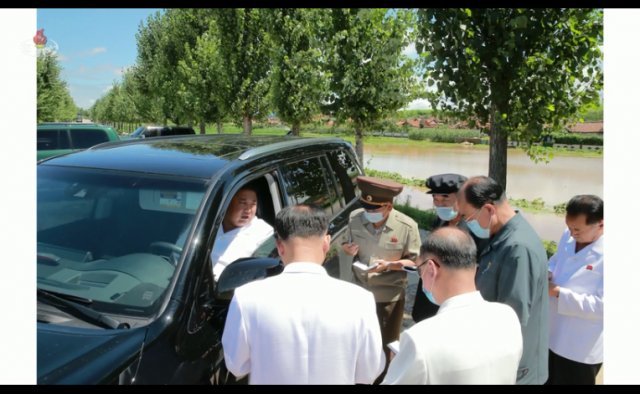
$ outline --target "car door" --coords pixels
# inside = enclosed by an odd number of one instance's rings
[[[344,258],[341,247],[342,243],[347,241],[347,228],[350,212],[358,206],[355,197],[352,178],[360,174],[359,169],[349,157],[345,151],[340,150],[331,155],[331,159],[324,153],[319,154],[287,163],[281,166],[283,185],[287,205],[300,204],[311,204],[323,209],[330,219],[329,232],[332,238],[331,245],[325,260],[324,267],[331,276],[352,282],[351,261]],[[339,159],[345,164],[340,166]],[[333,166],[330,161],[336,162]]]

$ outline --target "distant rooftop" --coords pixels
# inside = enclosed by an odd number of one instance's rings
[[[579,123],[572,125],[568,126],[567,128],[569,132],[580,133],[603,133],[603,121],[597,121],[593,122],[589,122]]]

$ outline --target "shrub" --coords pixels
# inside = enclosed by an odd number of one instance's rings
[[[572,133],[552,133],[553,140],[556,144],[579,145],[590,145],[603,146],[603,137],[599,135],[584,135]]]
[[[542,240],[544,247],[547,254],[547,258],[549,258],[554,254],[556,253],[557,249],[557,243],[554,241],[548,241]]]
[[[394,208],[415,220],[418,225],[418,228],[426,230],[431,231],[435,222],[436,214],[434,210],[423,210],[410,206],[409,201],[401,204],[394,204]]]
[[[427,139],[433,142],[456,143],[467,141],[477,143],[485,136],[479,130],[465,129],[432,128],[428,129],[414,129],[409,132],[409,139],[416,140],[423,140]]]

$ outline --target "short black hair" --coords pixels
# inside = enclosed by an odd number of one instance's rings
[[[480,208],[487,203],[496,205],[504,201],[505,195],[503,187],[497,182],[491,178],[486,176],[476,176],[469,179],[463,186],[465,199],[468,203],[476,208]]]
[[[328,217],[324,211],[314,206],[302,205],[289,206],[284,208],[276,215],[275,226],[276,237],[282,240],[286,240],[290,237],[300,237],[305,238],[315,236],[322,236],[327,233],[328,225]]]
[[[240,191],[245,190],[253,191],[258,197],[258,192],[257,185],[254,183],[256,182],[250,182],[243,185],[236,191],[236,196]]]
[[[576,195],[570,199],[566,207],[566,215],[569,217],[575,217],[585,213],[586,216],[586,224],[593,224],[603,220],[603,200],[599,197],[595,195]]]
[[[456,227],[447,226],[439,228],[430,233],[425,240],[420,249],[420,256],[423,257],[427,254],[433,255],[438,259],[441,264],[450,269],[476,269],[476,259],[477,249],[473,238],[465,231]]]

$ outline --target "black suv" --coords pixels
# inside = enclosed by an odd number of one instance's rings
[[[129,137],[132,138],[144,138],[164,136],[179,135],[194,135],[195,133],[194,129],[189,126],[154,126],[150,125],[148,126],[141,126],[134,131]]]
[[[275,274],[281,270],[273,237],[268,239],[251,258],[241,259],[228,266],[216,283],[213,278],[210,256],[216,234],[232,197],[247,182],[258,190],[258,216],[273,225],[276,213],[285,206],[300,203],[315,204],[329,213],[332,244],[324,265],[330,275],[351,281],[351,260],[338,251],[345,238],[350,211],[360,206],[355,191],[355,178],[362,173],[350,144],[337,138],[247,137],[232,135],[182,136],[122,141],[39,162],[37,168],[37,285],[38,289],[37,356],[37,380],[39,384],[157,384],[224,383],[225,370],[220,340],[229,302],[235,288],[249,281]]]

